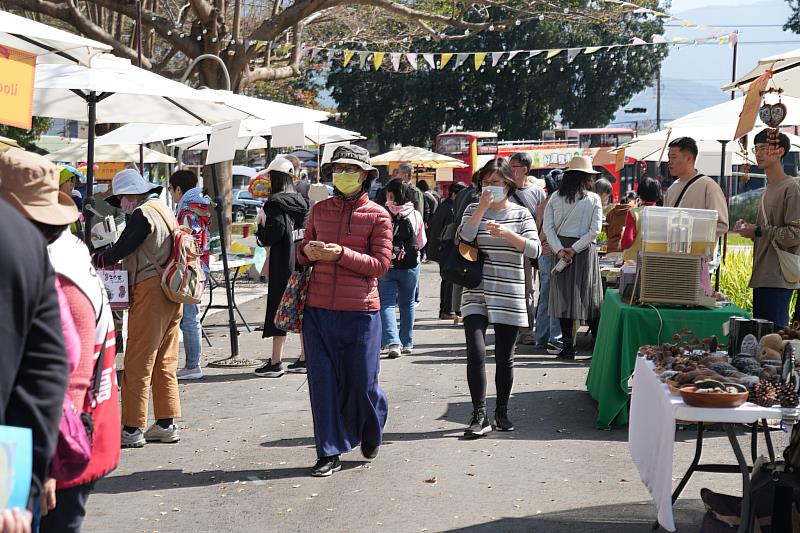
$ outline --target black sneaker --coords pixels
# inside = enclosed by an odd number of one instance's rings
[[[257,368],[254,372],[257,376],[262,377],[274,378],[281,377],[285,372],[282,362],[272,365],[269,361],[261,367]]]
[[[510,420],[507,415],[507,408],[498,408],[495,412],[495,416],[494,429],[498,431],[510,432],[515,430],[513,423]]]
[[[315,477],[324,477],[331,476],[333,472],[341,471],[341,463],[338,455],[335,456],[323,457],[319,459],[312,469],[310,474]]]
[[[473,411],[473,415],[468,428],[464,431],[464,436],[468,438],[478,438],[484,436],[492,431],[492,427],[486,415],[485,410],[481,409]]]
[[[573,346],[569,346],[565,345],[562,349],[557,355],[558,359],[570,360],[574,360],[576,356],[576,352]]]
[[[299,359],[293,363],[292,363],[287,366],[286,371],[290,373],[299,373],[303,374],[307,373],[306,362]]]
[[[373,446],[363,443],[362,443],[360,448],[362,454],[366,459],[371,460],[375,459],[378,455],[379,451],[379,446]]]

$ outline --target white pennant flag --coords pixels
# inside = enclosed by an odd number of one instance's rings
[[[469,56],[469,54],[465,53],[458,53],[456,56],[456,60],[455,64],[454,69],[458,69],[466,60]]]
[[[662,35],[654,34],[651,36],[651,40],[653,44],[667,44],[667,39]]]
[[[567,50],[567,63],[570,64],[574,61],[577,56],[581,53],[582,49],[578,48],[572,48]]]
[[[543,53],[543,50],[533,50],[529,51],[528,59],[532,58]]]
[[[416,71],[418,69],[417,58],[417,53],[407,53],[406,56],[407,59],[410,64],[412,69]]]
[[[399,53],[390,53],[391,63],[395,72],[397,72],[399,69],[401,58],[401,54]]]
[[[423,53],[423,58],[428,64],[432,69],[436,69],[434,54],[430,53]]]
[[[356,52],[362,67],[365,67],[367,63],[367,59],[370,53],[371,52],[365,51]]]
[[[311,59],[315,59],[316,57],[319,53],[321,49],[316,47],[313,47],[311,51]]]
[[[507,61],[510,62],[516,55],[520,53],[520,51],[510,51],[508,56]]]
[[[646,41],[638,37],[633,37],[631,40],[631,44],[635,46],[638,46],[648,44]]]
[[[499,62],[504,54],[504,52],[494,52],[491,54],[492,58],[492,66],[495,67]]]

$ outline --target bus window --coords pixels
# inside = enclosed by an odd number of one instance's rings
[[[464,155],[468,153],[469,147],[469,140],[467,136],[444,136],[439,138],[439,153],[447,155]]]
[[[484,138],[477,138],[477,153],[481,155],[490,154],[497,154],[498,150],[497,139],[493,137],[488,137]]]

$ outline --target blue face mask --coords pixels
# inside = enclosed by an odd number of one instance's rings
[[[502,186],[494,186],[488,185],[490,186],[484,186],[483,189],[491,191],[492,195],[493,202],[498,202],[502,200],[506,195],[505,188]]]

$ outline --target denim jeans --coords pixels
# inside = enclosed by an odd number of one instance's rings
[[[540,283],[539,292],[539,298],[536,316],[534,337],[537,346],[546,346],[549,341],[555,341],[560,339],[562,334],[558,318],[549,316],[549,295],[550,289],[551,271],[553,267],[553,256],[549,256],[542,254],[539,258],[539,279]]]
[[[183,304],[183,316],[180,324],[180,328],[183,335],[183,341],[186,358],[185,368],[196,368],[200,366],[200,360],[202,352],[202,334],[200,320],[200,313],[199,304]]]
[[[792,289],[776,288],[766,288],[761,287],[753,289],[753,318],[765,319],[773,322],[776,331],[789,323],[789,308],[793,291]]]
[[[415,308],[415,294],[420,272],[420,265],[412,269],[398,269],[392,268],[378,280],[378,284],[381,306],[381,346],[396,344],[400,344],[404,347],[413,348],[413,332]],[[400,324],[399,333],[395,314],[395,310],[398,305],[400,310]]]

